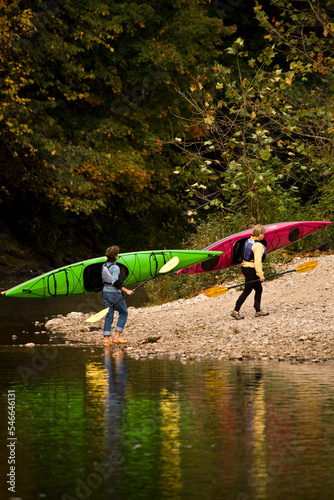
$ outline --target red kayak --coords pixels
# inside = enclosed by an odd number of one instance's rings
[[[198,264],[179,270],[176,274],[195,274],[219,270],[240,264],[242,261],[242,250],[245,242],[252,234],[252,228],[227,237],[205,248],[204,251],[220,251],[224,253],[220,256],[216,256],[205,262]],[[285,222],[274,224],[265,225],[266,231],[265,239],[263,241],[267,248],[267,254],[306,237],[319,230],[333,223],[325,221],[302,221],[300,222]]]

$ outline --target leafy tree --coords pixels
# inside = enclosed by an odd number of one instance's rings
[[[65,227],[70,239],[65,246],[73,245],[76,236],[82,238],[81,226],[92,235],[96,232],[106,240],[134,233],[138,247],[155,243],[163,244],[162,239],[152,237],[155,227],[172,233],[184,196],[182,184],[171,174],[176,153],[163,143],[170,131],[171,110],[186,112],[185,106],[175,91],[176,86],[206,71],[206,67],[219,57],[222,37],[231,34],[235,28],[225,28],[221,20],[208,12],[208,4],[204,0],[141,2],[106,0],[38,0],[15,0],[1,5],[1,18],[5,57],[1,59],[3,82],[0,98],[1,122],[0,145],[3,167],[1,173],[1,202],[7,213],[6,220],[24,242],[40,236],[40,241],[50,245],[60,244]],[[144,217],[150,222],[145,241],[138,244],[138,222]],[[44,229],[47,224],[51,230],[49,242],[45,239]],[[139,236],[144,239],[144,231],[139,231]]]
[[[188,211],[191,216],[198,206],[217,207],[223,211],[225,217],[239,218],[246,227],[254,221],[265,222],[288,219],[303,204],[308,202],[331,174],[332,131],[334,122],[333,104],[325,90],[328,80],[323,74],[314,76],[315,66],[303,60],[307,53],[293,60],[290,55],[285,59],[270,34],[268,46],[255,57],[250,57],[240,37],[227,50],[236,66],[226,61],[213,67],[211,79],[199,78],[187,92],[180,92],[193,110],[193,117],[189,124],[188,133],[175,140],[184,154],[184,160],[177,170],[178,174],[185,172],[195,210]],[[270,24],[260,5],[256,4],[255,11],[262,26],[267,29]],[[274,27],[281,33],[296,28],[296,24],[286,27],[284,19],[280,22],[273,20]],[[187,169],[193,163],[197,165],[196,177],[190,175]],[[272,2],[277,8],[287,2]],[[289,31],[283,41],[290,40],[292,35]],[[331,64],[326,54],[327,72]],[[291,16],[294,11],[291,6]]]
[[[271,0],[271,4],[280,11],[279,18],[270,18],[257,2],[255,10],[256,16],[261,25],[266,31],[266,38],[269,43],[274,43],[291,69],[300,75],[304,86],[304,95],[298,95],[296,100],[299,106],[299,111],[296,105],[300,127],[295,132],[300,140],[307,144],[309,151],[307,168],[311,175],[312,181],[308,186],[307,205],[315,217],[333,219],[334,179],[334,164],[333,160],[334,142],[334,103],[333,99],[334,81],[334,5],[332,1],[313,0],[285,2],[278,0]]]

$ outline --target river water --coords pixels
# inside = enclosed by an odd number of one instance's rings
[[[232,362],[209,360],[184,364],[177,360],[135,359],[126,357],[121,350],[112,348],[90,348],[58,344],[52,346],[44,341],[48,334],[36,333],[35,321],[64,311],[65,304],[27,299],[8,302],[3,297],[0,303],[1,321],[0,374],[2,403],[0,407],[0,499],[31,500],[72,500],[76,499],[111,500],[217,500],[329,500],[334,498],[334,365],[293,364],[273,362]],[[31,338],[38,344],[35,348],[19,347],[10,337],[14,333],[27,340]],[[93,309],[80,298],[81,310],[100,310],[100,298]]]

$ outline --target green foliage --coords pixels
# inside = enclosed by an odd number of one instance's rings
[[[297,213],[306,203],[317,202],[321,198],[324,187],[333,176],[333,144],[334,108],[331,86],[333,82],[333,28],[330,21],[331,7],[316,10],[314,3],[310,1],[300,4],[300,10],[293,4],[272,0],[273,7],[281,9],[281,19],[270,21],[256,1],[255,15],[262,27],[269,33],[265,37],[269,44],[257,54],[249,55],[243,39],[237,38],[225,51],[228,55],[223,63],[216,63],[205,79],[200,77],[190,85],[189,90],[180,93],[192,107],[193,118],[184,135],[174,139],[176,144],[186,159],[177,170],[178,175],[184,175],[189,188],[190,204],[193,208],[187,212],[192,221],[200,208],[222,211],[226,218],[242,217],[246,226],[255,221],[264,223],[287,220],[291,213]],[[319,21],[323,28],[322,33],[315,27]]]
[[[296,77],[296,72],[284,70],[274,63],[275,53],[274,48],[268,48],[257,57],[261,65],[256,67],[254,59],[247,60],[254,69],[252,78],[243,77],[241,65],[238,79],[235,78],[227,67],[216,64],[213,70],[215,90],[210,83],[206,85],[199,80],[184,96],[192,105],[194,113],[203,130],[203,138],[198,142],[196,150],[190,147],[191,140],[186,138],[182,141],[178,138],[177,143],[185,155],[192,158],[199,166],[197,182],[190,184],[191,192],[202,204],[204,199],[209,207],[217,207],[230,216],[243,215],[246,225],[253,221],[269,222],[278,217],[284,220],[287,211],[295,211],[301,195],[300,187],[307,181],[311,183],[314,167],[314,149],[308,137],[302,134],[302,128],[305,124],[305,113],[302,113],[302,105],[297,103],[291,87],[292,79]],[[227,52],[238,58],[246,58],[248,53],[243,51],[243,40],[237,39]],[[306,114],[313,111],[313,119],[316,111],[308,108]]]
[[[242,217],[225,218],[221,212],[214,214],[209,214],[204,220],[194,222],[194,233],[188,236],[188,240],[184,242],[184,248],[190,248],[196,250],[200,250],[230,235],[238,232],[244,229]]]
[[[162,225],[172,236],[183,223],[179,216],[179,208],[185,197],[183,185],[173,174],[176,152],[162,142],[168,137],[173,113],[186,108],[175,90],[176,85],[181,85],[195,74],[203,74],[207,65],[219,57],[221,40],[236,29],[224,27],[222,21],[208,12],[208,4],[205,0],[142,2],[138,3],[109,0],[59,0],[55,2],[23,0],[3,1],[0,6],[1,40],[0,57],[2,84],[0,95],[0,157],[2,164],[0,179],[0,201],[6,213],[6,222],[23,242],[35,241],[46,224],[55,234],[59,233],[56,227],[51,228],[52,221],[62,221],[63,226],[72,231],[72,218],[76,219],[79,233],[82,225],[88,223],[98,236],[111,234],[114,241],[127,234],[125,230],[117,230],[121,222],[133,229],[148,212],[154,212],[148,223],[151,234]],[[153,239],[151,235],[136,245],[150,245]],[[51,212],[56,216],[46,219],[45,215]]]
[[[310,214],[317,219],[333,219],[332,207],[334,199],[333,182],[334,174],[333,153],[334,139],[333,135],[334,105],[333,99],[334,79],[334,26],[332,21],[334,13],[334,7],[333,2],[317,2],[310,0],[303,2],[286,2],[279,0],[271,0],[271,4],[279,10],[279,18],[270,19],[263,10],[260,4],[256,1],[255,14],[260,24],[266,31],[266,39],[275,45],[284,56],[289,68],[300,76],[292,85],[295,90],[295,100],[292,104],[291,113],[295,120],[295,124],[290,129],[293,137],[298,139],[297,153],[305,156],[305,162],[296,170],[296,174],[300,176],[299,189],[306,207]]]
[[[255,4],[254,15],[265,34],[266,47],[259,43],[260,29],[249,39],[250,53],[239,33],[241,27],[232,23],[241,13],[231,14],[231,26],[225,26],[211,2],[204,0],[159,0],[155,1],[78,0],[0,0],[0,202],[3,220],[22,243],[36,245],[46,254],[62,248],[65,253],[87,241],[94,254],[113,240],[130,249],[176,246],[188,221],[181,217],[181,208],[192,224],[198,210],[203,219],[203,208],[222,213],[230,234],[254,221],[268,222],[289,219],[305,206],[332,218],[334,113],[333,104],[333,5],[310,1],[293,3],[271,0],[276,20],[267,17],[259,3]],[[202,238],[209,244],[213,241],[210,232]],[[171,135],[179,139],[171,144]],[[238,28],[235,41],[230,39]]]

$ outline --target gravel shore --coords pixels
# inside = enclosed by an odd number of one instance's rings
[[[130,307],[128,321],[123,336],[129,343],[121,347],[130,356],[137,358],[156,357],[166,359],[179,359],[183,362],[208,358],[239,360],[253,359],[265,361],[274,360],[298,363],[303,362],[334,363],[334,254],[318,256],[318,265],[314,270],[303,273],[293,272],[263,284],[262,309],[270,313],[267,317],[255,318],[253,306],[253,293],[246,301],[241,311],[246,318],[238,321],[230,316],[242,288],[230,290],[226,293],[215,298],[208,298],[203,293],[191,299],[182,299],[159,306],[136,308]],[[103,329],[104,319],[92,324],[85,321],[91,314],[73,312],[65,316],[59,316],[48,321],[44,326],[53,337],[61,337],[68,344],[103,345]],[[312,257],[299,257],[287,266],[277,268],[277,272],[294,269],[301,264],[315,259]],[[223,283],[228,286],[234,283]]]

